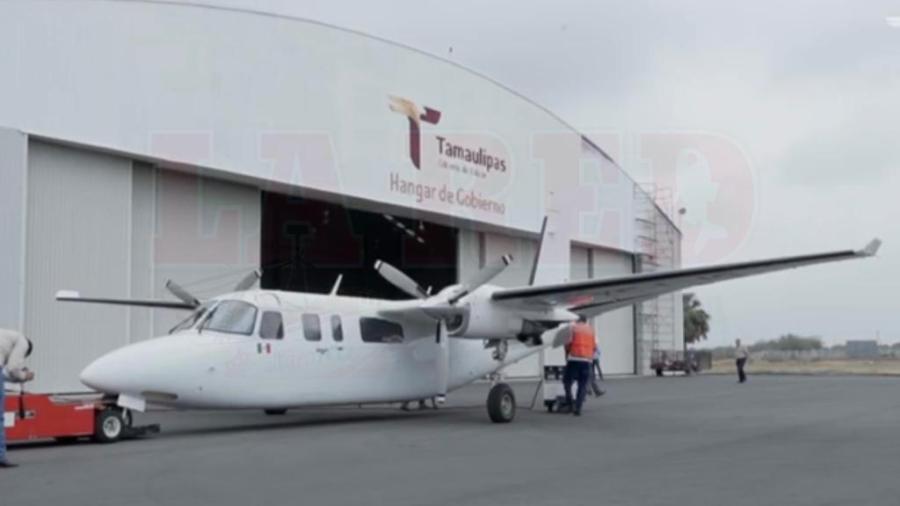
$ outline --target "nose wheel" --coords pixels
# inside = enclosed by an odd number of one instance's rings
[[[110,407],[97,412],[95,420],[94,440],[101,443],[110,443],[118,441],[122,438],[131,424],[131,416],[127,411]]]
[[[514,419],[516,410],[516,404],[514,392],[508,384],[502,383],[498,383],[491,388],[487,398],[487,409],[489,417],[493,423],[509,423]]]

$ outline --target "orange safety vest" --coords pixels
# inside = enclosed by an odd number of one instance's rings
[[[574,358],[592,360],[596,349],[596,344],[595,335],[592,327],[586,323],[577,323],[572,328],[572,338],[567,348],[568,353],[570,360]]]

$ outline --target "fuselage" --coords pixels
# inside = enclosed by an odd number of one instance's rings
[[[101,392],[137,397],[149,402],[179,407],[208,408],[284,408],[314,405],[396,402],[433,397],[462,386],[542,349],[538,347],[511,341],[504,361],[495,360],[482,341],[438,336],[437,322],[386,318],[382,312],[403,303],[375,299],[259,290],[229,294],[209,301],[169,335],[126,346],[101,357],[82,371],[82,382]]]

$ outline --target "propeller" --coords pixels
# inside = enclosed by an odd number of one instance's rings
[[[380,260],[375,263],[375,268],[378,273],[394,286],[412,296],[424,300],[420,308],[430,316],[441,322],[450,322],[460,317],[460,309],[456,304],[467,295],[496,277],[512,263],[512,255],[504,255],[497,260],[487,265],[466,281],[460,284],[445,288],[436,295],[431,295],[431,290],[426,291],[420,285],[407,275],[395,267]]]
[[[457,293],[448,299],[449,304],[454,305],[467,294],[475,290],[479,287],[489,282],[502,272],[512,263],[513,257],[510,255],[503,255],[503,256],[487,265],[480,270],[470,279],[462,285],[462,289]]]
[[[197,307],[201,305],[200,301],[186,290],[172,280],[168,280],[165,285],[166,289],[176,297],[185,303],[193,307]]]
[[[258,270],[254,270],[247,275],[235,286],[234,291],[237,292],[244,291],[248,290],[253,287],[256,283],[261,277],[261,272]]]
[[[374,268],[379,274],[394,286],[404,292],[416,298],[423,299],[428,296],[425,290],[407,275],[395,267],[378,259],[375,264]]]

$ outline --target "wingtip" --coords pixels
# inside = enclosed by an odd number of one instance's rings
[[[882,240],[875,238],[866,245],[864,249],[859,252],[864,256],[869,256],[867,257],[875,256],[880,248],[882,244]]]

